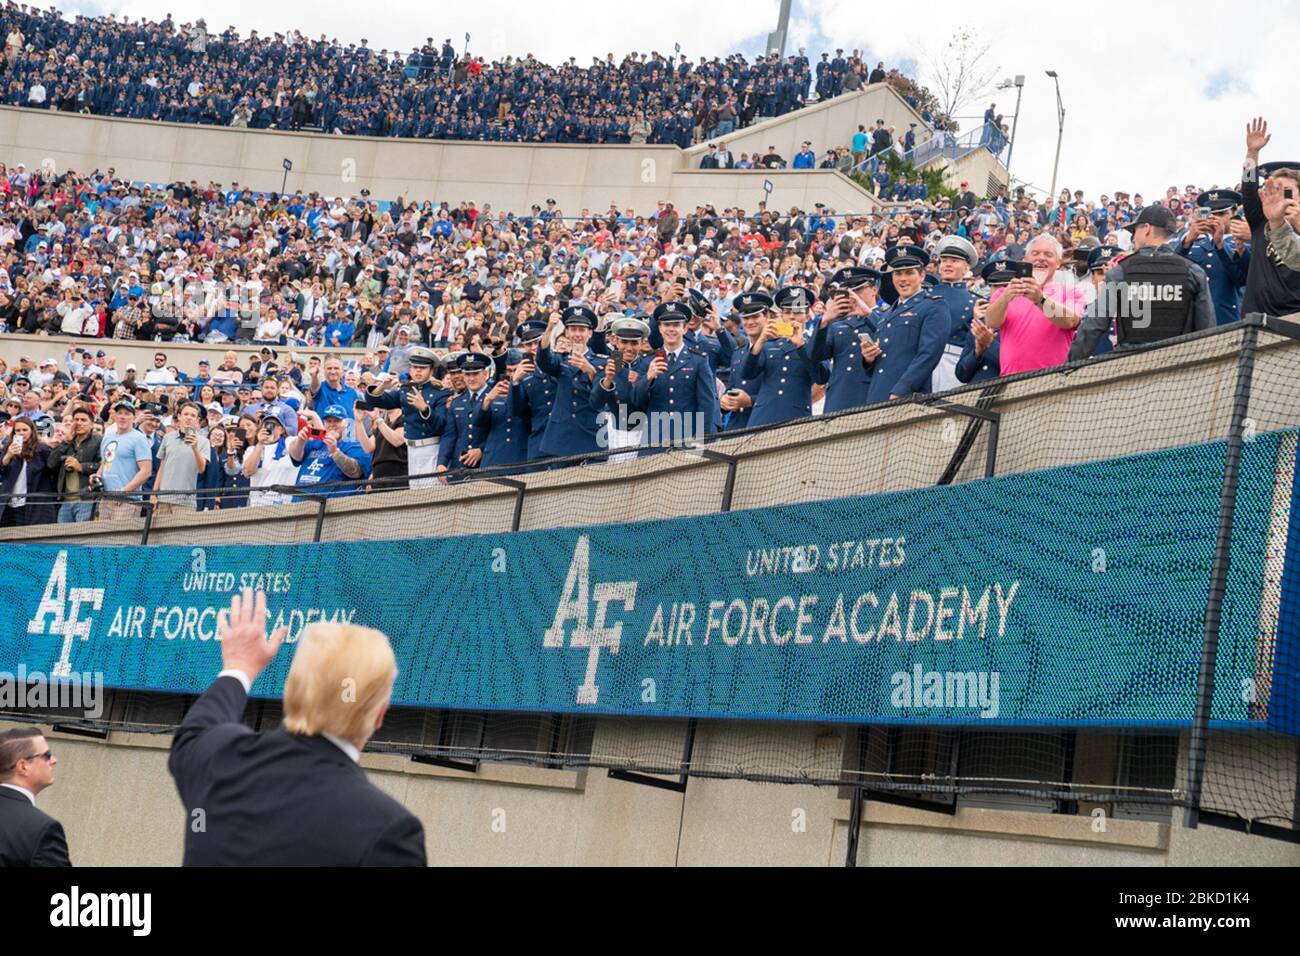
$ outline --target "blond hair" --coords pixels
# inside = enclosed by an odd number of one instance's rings
[[[293,733],[311,735],[329,733],[346,740],[361,743],[369,739],[381,712],[388,702],[397,673],[395,657],[387,637],[380,631],[350,624],[316,623],[306,628],[299,640],[284,690],[284,728]]]

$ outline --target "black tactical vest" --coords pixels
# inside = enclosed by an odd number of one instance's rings
[[[1116,316],[1117,344],[1121,346],[1139,346],[1168,339],[1191,332],[1193,325],[1194,286],[1190,262],[1180,256],[1164,253],[1152,255],[1133,254],[1120,263],[1124,283],[1117,290],[1103,289],[1103,294],[1110,290],[1117,298],[1110,306],[1111,314]]]

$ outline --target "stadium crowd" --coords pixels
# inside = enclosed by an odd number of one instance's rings
[[[631,53],[618,60],[612,53],[583,67],[574,58],[554,67],[527,55],[489,62],[455,51],[449,38],[437,45],[432,37],[407,54],[319,38],[313,41],[299,33],[239,36],[232,26],[219,34],[209,31],[203,19],[190,23],[79,16],[68,21],[59,11],[8,2],[0,13],[0,33],[6,40],[0,67],[0,101],[10,105],[112,116],[263,129],[318,129],[345,134],[466,140],[566,143],[660,143],[687,146],[705,136],[726,135],[761,118],[781,116],[813,99],[825,100],[887,78],[882,63],[871,69],[858,51],[825,53],[814,63],[802,50],[791,56],[700,58],[693,64],[685,54]],[[915,105],[929,107],[923,96],[903,80]]]
[[[13,367],[0,366],[0,524],[88,520],[97,510],[103,518],[139,513],[138,495],[157,492],[160,508],[244,507],[292,500],[281,487],[319,485],[316,494],[350,495],[393,482],[455,481],[477,467],[499,474],[554,466],[556,459],[658,444],[628,413],[677,417],[677,442],[930,392],[1086,357],[1114,347],[1118,326],[1097,312],[1098,291],[1115,264],[1168,248],[1194,264],[1195,329],[1232,321],[1248,310],[1284,315],[1300,311],[1300,282],[1276,253],[1300,219],[1297,164],[1272,163],[1235,189],[1172,187],[1155,202],[1122,191],[1090,201],[1070,190],[1042,203],[1027,195],[978,199],[969,190],[880,212],[714,208],[562,212],[552,199],[519,217],[475,205],[253,193],[234,184],[135,185],[105,172],[50,175],[0,167],[0,330],[31,336],[31,350]],[[168,342],[217,345],[196,374],[183,374],[167,357]],[[114,342],[152,340],[158,348],[148,369],[117,361]],[[218,350],[231,341],[261,346],[250,363]],[[1256,160],[1268,133],[1257,123],[1247,138]]]

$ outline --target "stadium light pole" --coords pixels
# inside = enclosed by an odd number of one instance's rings
[[[1015,75],[1014,80],[1008,79],[999,84],[998,89],[1009,89],[1013,84],[1017,91],[1017,102],[1008,149],[1006,165],[1008,176],[1008,185],[1010,185],[1011,177],[1011,162],[1013,154],[1024,83],[1025,75]]]
[[[1058,122],[1058,139],[1052,177],[1052,182],[1049,192],[1049,197],[1054,198],[1056,194],[1056,185],[1063,134],[1065,111],[1062,101],[1059,86],[1059,78],[1057,72],[1053,70],[1047,70],[1046,75],[1054,80],[1056,91]]]

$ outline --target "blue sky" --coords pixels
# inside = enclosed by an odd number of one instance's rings
[[[928,0],[919,16],[917,4],[868,5],[859,0],[794,0],[787,52],[804,45],[813,59],[823,50],[853,49],[931,81],[925,66],[958,28],[968,24],[992,45],[990,61],[999,76],[1026,75],[1012,174],[1045,190],[1050,183],[1057,138],[1055,90],[1044,70],[1057,70],[1067,114],[1057,186],[1082,189],[1091,198],[1120,189],[1157,197],[1170,185],[1224,185],[1238,180],[1247,120],[1257,114],[1270,119],[1273,138],[1264,159],[1300,159],[1300,122],[1291,106],[1295,79],[1294,50],[1300,49],[1300,6],[1272,0],[1250,4],[1250,24],[1225,28],[1243,31],[1242,43],[1206,42],[1202,25],[1226,22],[1223,4],[1151,2],[1058,18],[1039,3],[1010,0],[984,6],[950,0]],[[358,15],[358,6],[285,0],[274,3],[232,0],[217,4],[195,0],[101,0],[62,5],[62,9],[160,19],[169,12],[180,23],[204,16],[213,31],[233,24],[243,33],[293,30],[357,43],[364,35],[373,47],[406,50],[427,36],[453,38],[459,50],[468,31],[471,50],[490,57],[530,53],[547,62],[655,49],[668,54],[676,41],[690,57],[760,52],[777,20],[779,0],[667,0],[631,5],[615,0],[556,0],[526,4],[513,0],[476,0],[472,3],[418,0],[387,0],[372,16]],[[1016,102],[1011,91],[983,96],[964,111],[978,114],[993,99],[1009,121]]]

